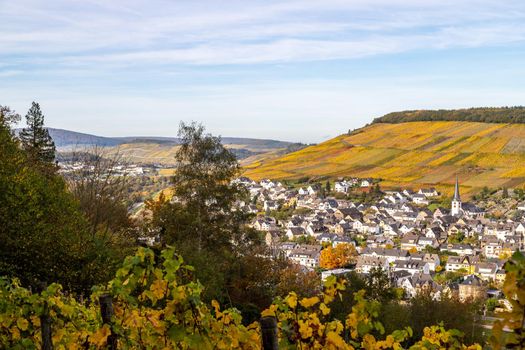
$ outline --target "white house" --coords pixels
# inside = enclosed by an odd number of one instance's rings
[[[415,204],[422,205],[428,205],[429,203],[427,197],[421,194],[416,194],[412,196],[412,200]]]
[[[341,181],[335,182],[334,187],[335,192],[342,193],[348,193],[349,190],[352,186],[353,185],[345,180],[343,181]]]
[[[370,179],[362,179],[360,185],[362,187],[368,187],[372,184],[372,180]]]
[[[439,196],[439,192],[434,188],[421,188],[418,192],[418,194],[423,195],[428,198],[429,197],[434,197]]]

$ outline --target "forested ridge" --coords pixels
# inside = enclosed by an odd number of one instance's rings
[[[389,113],[381,117],[373,119],[373,123],[400,123],[420,121],[458,121],[473,122],[496,123],[525,123],[525,106],[514,106],[512,107],[479,107],[464,109],[457,109],[447,110],[443,109],[437,110],[409,110]]]

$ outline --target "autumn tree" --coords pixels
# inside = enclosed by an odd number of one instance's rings
[[[231,181],[239,175],[240,167],[234,155],[221,144],[221,139],[206,133],[201,125],[181,123],[179,131],[180,146],[176,154],[177,170],[172,180],[173,199],[156,206],[150,205],[154,209],[149,228],[152,232],[159,232],[162,244],[176,246],[186,260],[197,269],[196,275],[202,283],[206,285],[205,296],[226,302],[230,301],[229,289],[237,275],[242,272],[237,265],[239,259],[251,254],[257,254],[259,259],[264,259],[258,248],[263,245],[262,235],[246,227],[247,214],[235,208],[236,201],[245,196],[245,189]],[[242,283],[236,280],[235,284]]]
[[[321,283],[319,275],[314,271],[309,271],[296,264],[291,263],[285,268],[280,270],[278,276],[278,282],[276,290],[276,296],[284,296],[291,292],[295,292],[297,295],[305,297],[311,296],[317,294],[320,290]]]
[[[25,117],[26,119],[27,127],[20,132],[19,136],[22,146],[32,160],[38,161],[44,164],[50,164],[54,163],[56,150],[54,142],[49,134],[48,130],[44,126],[44,117],[38,103],[33,102],[31,107]]]
[[[93,146],[70,153],[69,159],[73,162],[81,162],[83,167],[65,175],[70,190],[79,203],[82,211],[90,223],[90,233],[94,236],[98,234],[110,238],[129,234],[131,223],[128,212],[128,202],[129,176],[125,173],[120,172],[119,166],[126,164],[118,150],[111,153],[101,147]]]
[[[358,255],[354,245],[346,243],[341,243],[334,247],[330,246],[326,248],[321,251],[319,263],[321,268],[330,269],[341,268],[355,262],[356,257]]]
[[[261,246],[252,253],[240,255],[235,261],[231,262],[227,289],[232,305],[242,312],[244,323],[248,324],[259,319],[261,311],[268,307],[276,296],[285,296],[292,291],[302,296],[312,296],[320,291],[321,281],[319,275],[313,271],[308,271],[284,257],[270,258],[263,258],[256,253],[258,249],[261,254],[266,254],[265,247]]]

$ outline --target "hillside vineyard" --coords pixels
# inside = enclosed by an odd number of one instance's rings
[[[525,182],[525,124],[505,124],[438,121],[440,122],[414,122],[394,124],[380,123],[371,125],[348,134],[342,135],[327,141],[267,162],[257,162],[247,167],[246,175],[252,178],[294,179],[306,176],[337,178],[343,176],[369,177],[383,179],[382,186],[396,186],[409,187],[425,185],[434,185],[448,193],[452,192],[455,176],[459,175],[466,192],[485,187],[517,187]]]

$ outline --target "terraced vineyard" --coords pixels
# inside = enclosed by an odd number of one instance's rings
[[[335,178],[345,176],[381,178],[385,187],[402,186],[416,188],[423,186],[435,186],[445,192],[451,192],[454,179],[457,173],[465,192],[477,190],[484,186],[493,187],[523,187],[525,183],[525,124],[495,124],[471,122],[437,121],[439,122],[413,122],[394,124],[379,123],[368,126],[355,132],[351,135],[343,135],[314,146],[274,159],[257,161],[245,167],[245,175],[257,180],[262,178],[283,179],[295,179],[306,176]]]

